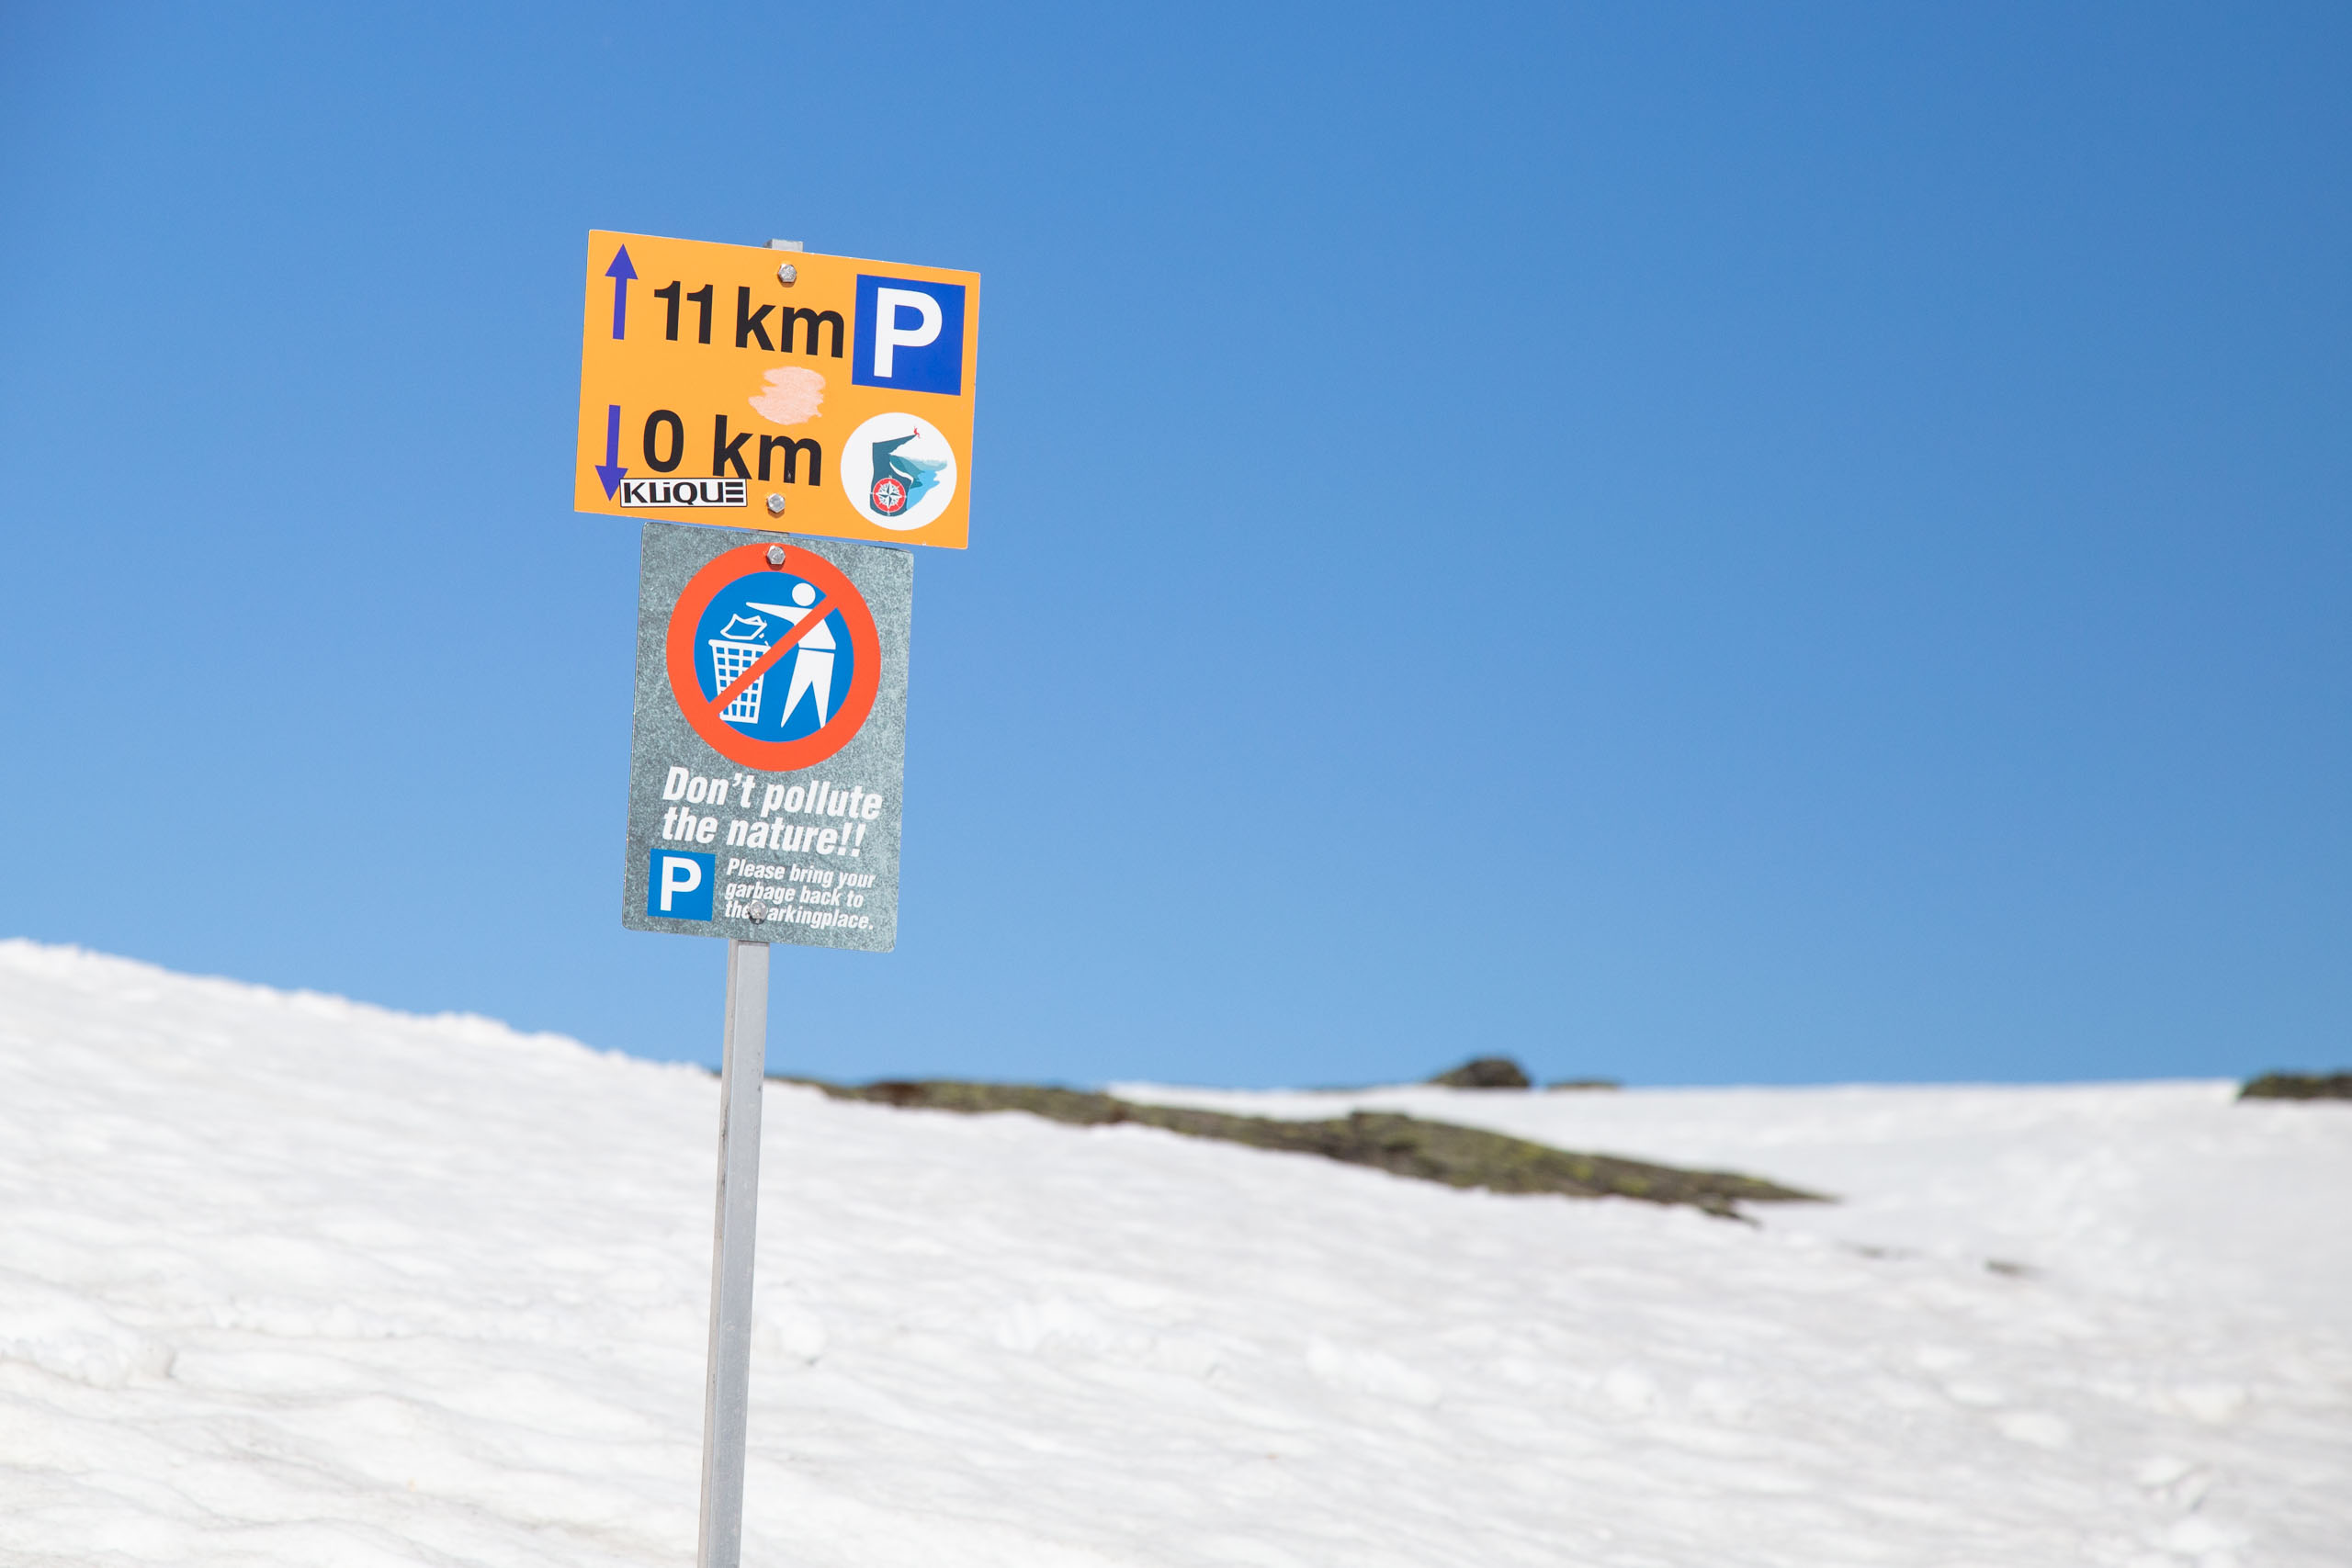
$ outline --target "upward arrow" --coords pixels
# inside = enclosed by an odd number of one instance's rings
[[[595,468],[609,500],[628,469],[617,464],[619,442],[621,410],[619,405],[608,405],[607,434],[605,462]]]
[[[614,280],[614,296],[612,337],[616,340],[625,337],[628,283],[637,276],[625,244],[618,251],[605,276]]]

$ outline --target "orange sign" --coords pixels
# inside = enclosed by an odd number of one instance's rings
[[[589,234],[574,501],[578,511],[959,548],[967,545],[979,279],[976,273],[596,231]]]

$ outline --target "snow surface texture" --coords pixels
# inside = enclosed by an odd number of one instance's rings
[[[2352,1105],[2233,1103],[2226,1084],[1507,1095],[1425,1089],[1339,1096],[1121,1092],[1286,1115],[1376,1104],[1636,1157],[1739,1168],[1844,1194],[1840,1206],[1765,1206],[1755,1227],[1635,1202],[1498,1197],[1145,1130],[900,1111],[777,1086],[768,1096],[747,1564],[1487,1568],[1507,1565],[2341,1565],[2352,1560]],[[467,1018],[421,1019],[12,942],[0,961],[0,1563],[686,1564],[693,1555],[717,1106],[715,1079]]]

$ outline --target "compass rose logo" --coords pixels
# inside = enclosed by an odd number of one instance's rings
[[[913,414],[884,413],[864,422],[844,446],[839,478],[852,502],[867,520],[894,531],[910,531],[924,526],[944,511],[957,486],[959,466],[954,450],[935,426]]]

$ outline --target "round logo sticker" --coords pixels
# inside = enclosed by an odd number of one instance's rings
[[[837,469],[846,494],[862,517],[882,528],[910,532],[930,524],[943,513],[956,493],[959,469],[952,447],[935,426],[917,415],[887,412],[864,422],[845,443]]]

